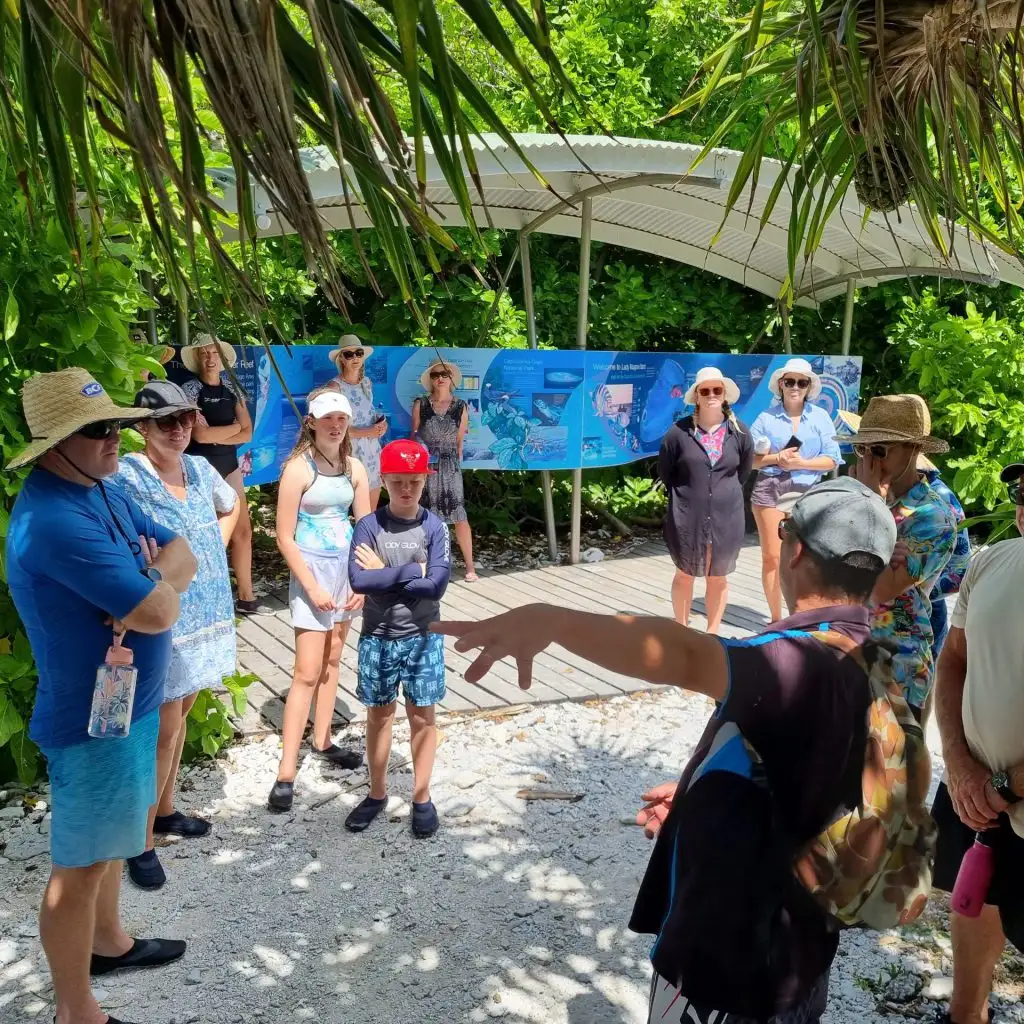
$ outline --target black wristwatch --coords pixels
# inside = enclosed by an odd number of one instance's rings
[[[155,583],[163,582],[163,576],[160,570],[152,566],[148,566],[141,570],[142,574]]]
[[[1008,804],[1016,804],[1022,799],[1012,790],[1010,777],[1006,771],[998,771],[992,777],[990,782],[995,792]]]

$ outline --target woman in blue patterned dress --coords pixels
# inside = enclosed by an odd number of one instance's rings
[[[346,397],[328,386],[309,393],[308,410],[298,442],[282,469],[279,486],[276,524],[277,544],[291,571],[289,603],[295,638],[295,665],[283,717],[281,762],[267,804],[272,811],[285,811],[291,808],[299,753],[312,703],[315,709],[311,743],[315,758],[348,769],[361,765],[362,753],[340,747],[331,738],[341,656],[352,618],[361,610],[364,598],[351,592],[348,569],[352,524],[370,513],[368,476],[360,461],[352,456],[349,433],[352,410]]]
[[[161,708],[157,758],[157,801],[150,815],[147,851],[128,862],[130,878],[143,888],[158,889],[167,880],[154,848],[154,833],[196,837],[209,833],[210,823],[174,809],[176,776],[184,743],[187,717],[200,689],[220,687],[223,678],[236,672],[236,636],[226,548],[241,509],[234,489],[202,457],[185,455],[199,408],[178,386],[168,381],[151,381],[136,395],[135,406],[155,410],[155,418],[142,421],[136,427],[145,439],[144,451],[123,457],[116,480],[155,521],[187,538],[199,565],[195,577],[181,599],[180,615],[172,630],[173,651]]]
[[[338,367],[338,376],[326,385],[339,391],[347,398],[352,410],[352,419],[349,429],[353,454],[363,466],[367,474],[369,489],[370,511],[374,511],[377,507],[382,484],[380,468],[381,439],[388,429],[387,421],[374,405],[372,383],[365,374],[365,363],[373,351],[372,347],[364,345],[356,335],[349,334],[341,337],[338,348],[329,352],[329,358]]]

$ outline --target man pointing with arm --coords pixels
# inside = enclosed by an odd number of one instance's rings
[[[746,642],[707,636],[664,618],[597,615],[544,605],[530,605],[481,622],[436,622],[434,631],[457,637],[456,650],[481,649],[465,678],[476,682],[503,656],[517,660],[522,688],[529,688],[534,657],[555,643],[611,671],[702,693],[722,702],[673,794],[667,785],[651,791],[640,820],[658,840],[630,920],[632,930],[656,935],[649,1020],[724,1024],[752,1016],[788,1022],[817,1020],[825,1009],[829,971],[838,946],[837,932],[823,913],[780,883],[792,866],[767,864],[759,854],[769,826],[754,807],[714,797],[724,791],[695,786],[699,777],[749,775],[754,769],[746,744],[758,752],[783,826],[797,845],[806,843],[832,821],[837,807],[853,805],[859,796],[869,695],[867,679],[851,659],[839,659],[812,632],[835,631],[859,646],[871,635],[867,602],[896,544],[896,526],[883,501],[856,480],[845,478],[820,484],[801,496],[782,525],[781,585],[791,615]],[[756,919],[765,922],[764,929],[726,929],[722,923]],[[731,841],[717,845],[710,839],[724,828]]]

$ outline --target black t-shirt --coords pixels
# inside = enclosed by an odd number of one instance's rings
[[[681,779],[671,811],[659,835],[630,920],[631,930],[659,936],[651,954],[656,971],[691,999],[723,1012],[755,1015],[780,1013],[800,1005],[830,966],[838,945],[837,928],[792,877],[792,855],[834,820],[837,810],[859,800],[870,691],[866,678],[854,662],[806,634],[820,629],[836,629],[862,644],[870,638],[869,610],[858,606],[839,606],[791,616],[766,633],[745,641],[725,640],[731,682],[726,700],[711,721]],[[752,785],[749,772],[735,760],[745,740],[760,756],[763,786]]]
[[[196,378],[183,384],[183,390],[198,406],[208,425],[212,427],[231,425],[236,419],[236,405],[244,400],[226,373],[222,373],[220,382],[215,385],[209,385]],[[205,457],[223,478],[238,468],[237,446],[200,442],[193,440],[186,450],[188,454]]]

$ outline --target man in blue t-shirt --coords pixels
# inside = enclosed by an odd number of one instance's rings
[[[171,653],[171,627],[179,614],[179,597],[193,577],[197,565],[187,542],[151,520],[120,489],[102,482],[117,470],[120,427],[151,415],[149,410],[117,407],[86,370],[73,368],[29,378],[22,390],[23,411],[33,441],[7,464],[10,470],[36,462],[14,505],[6,538],[7,582],[31,645],[40,678],[29,733],[47,758],[51,790],[51,872],[40,915],[40,935],[53,977],[57,1024],[118,1024],[101,1010],[90,990],[90,974],[168,963],[184,955],[184,941],[130,938],[120,923],[119,894],[123,860],[145,851],[148,810],[156,798],[156,747],[163,685]],[[116,632],[132,655],[137,674],[133,700],[126,696],[130,726],[125,736],[93,739],[89,730],[98,668],[105,663]]]
[[[450,577],[450,540],[446,525],[436,514],[419,505],[428,472],[428,449],[413,440],[396,440],[381,451],[380,467],[390,504],[359,520],[352,537],[349,569],[352,591],[366,595],[359,646],[357,698],[368,708],[367,747],[370,783],[369,795],[350,813],[345,823],[350,832],[363,832],[387,804],[387,772],[396,704],[401,684],[409,720],[414,769],[414,782],[411,827],[415,837],[431,837],[440,825],[430,794],[430,782],[436,749],[435,706],[443,700],[446,691],[443,637],[429,632],[429,625],[439,618],[439,606]]]

